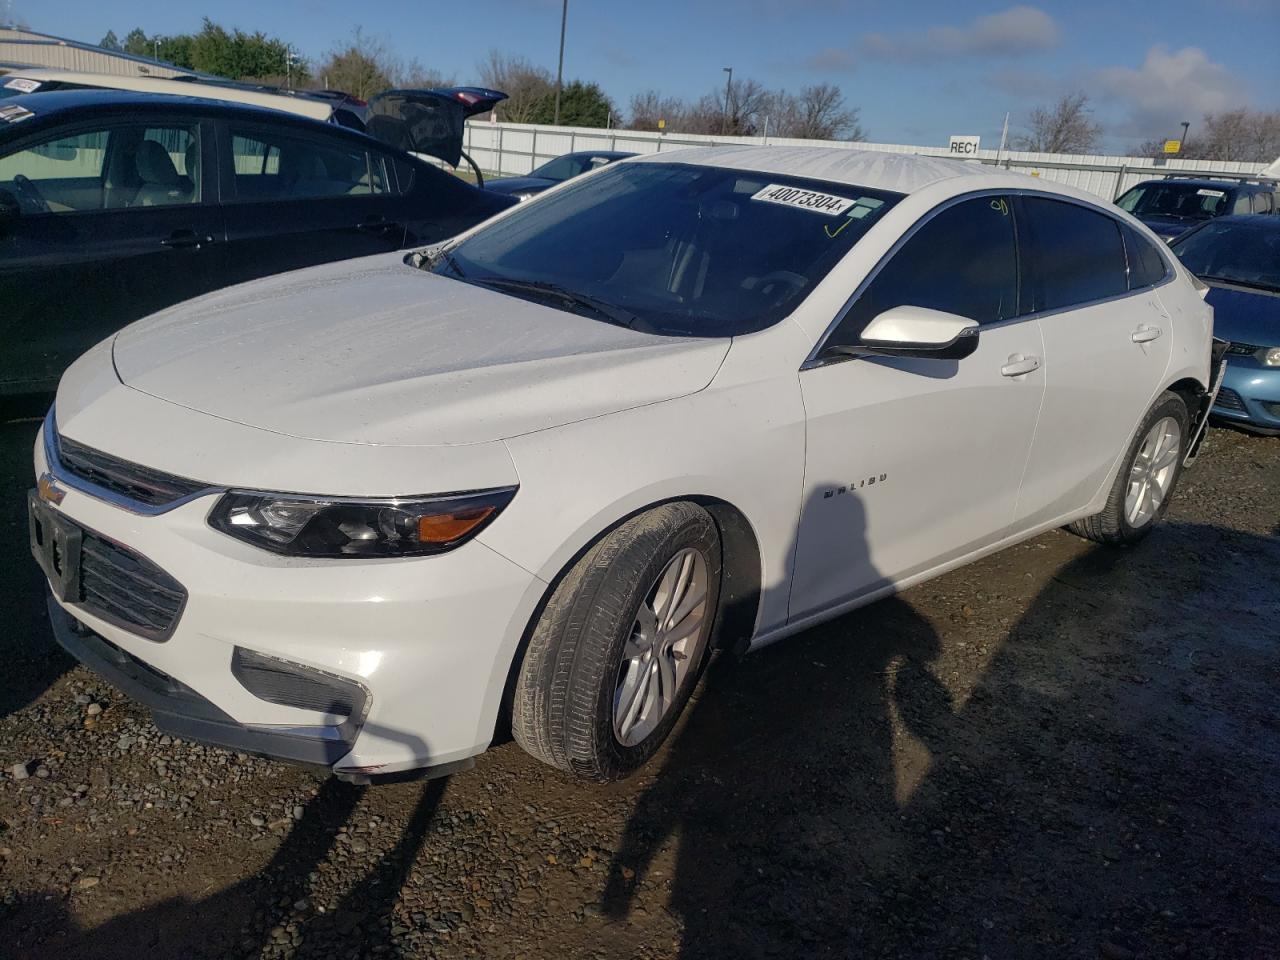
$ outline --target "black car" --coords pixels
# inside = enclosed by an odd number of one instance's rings
[[[615,151],[584,151],[562,155],[536,168],[528,176],[490,179],[485,186],[490,191],[516,197],[519,201],[523,200],[581,174],[624,158],[633,157],[634,153]]]
[[[1174,177],[1142,182],[1129,189],[1116,200],[1117,205],[1134,215],[1167,242],[1202,222],[1219,216],[1249,214],[1273,214],[1280,211],[1275,182],[1246,182]]]
[[[12,97],[0,104],[0,381],[0,396],[52,389],[63,370],[79,353],[129,322],[180,301],[239,282],[310,265],[435,242],[461,232],[513,203],[511,198],[480,190],[388,143],[345,128],[275,111],[187,97],[81,90]],[[397,135],[393,118],[383,116],[384,125]]]

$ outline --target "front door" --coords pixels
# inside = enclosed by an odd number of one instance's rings
[[[81,352],[135,319],[214,288],[219,283],[210,251],[222,238],[222,220],[201,174],[204,143],[199,122],[98,125],[46,136],[16,146],[0,159],[0,198],[9,212],[0,219],[0,372],[0,394],[52,389],[61,373]]]
[[[228,123],[222,137],[223,192],[227,242],[222,252],[226,284],[234,283],[321,263],[393,251],[403,246],[406,231],[403,205],[397,194],[394,169],[384,154],[344,138],[273,129],[254,124]]]
[[[1020,198],[1030,239],[1028,271],[1045,347],[1047,388],[1035,442],[1030,455],[1018,509],[1018,525],[1027,527],[1054,520],[1085,506],[1101,488],[1162,383],[1171,357],[1172,321],[1160,298],[1157,285],[1169,272],[1162,257],[1146,238],[1106,214],[1069,201],[1028,196]]]
[[[963,360],[872,358],[817,363],[799,374],[807,417],[806,494],[800,519],[790,615],[795,620],[870,593],[997,541],[1009,528],[1045,385],[1040,332],[1034,320],[1020,320],[1016,234],[1012,208],[1007,197],[983,195],[946,206],[918,228],[868,282],[827,344],[856,344],[863,328],[873,317],[897,305],[917,305],[964,316],[980,323],[978,350]]]

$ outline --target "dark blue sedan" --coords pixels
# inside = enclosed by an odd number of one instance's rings
[[[1253,432],[1280,435],[1280,216],[1234,216],[1210,220],[1175,240],[1171,246],[1185,266],[1211,287],[1205,299],[1215,308],[1215,337],[1231,341],[1226,375],[1212,414]]]
[[[522,201],[574,177],[594,169],[634,155],[634,153],[615,151],[586,151],[562,155],[536,168],[526,176],[491,179],[485,183],[486,188],[493,192],[515,197]]]

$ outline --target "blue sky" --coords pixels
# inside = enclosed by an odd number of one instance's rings
[[[565,77],[595,80],[624,108],[633,94],[649,88],[691,99],[724,83],[724,65],[773,89],[826,81],[840,85],[850,105],[858,106],[872,141],[943,144],[950,133],[981,134],[985,146],[995,146],[1005,111],[1012,111],[1015,131],[1030,109],[1076,88],[1090,94],[1109,149],[1177,133],[1180,119],[1197,124],[1204,113],[1243,106],[1280,109],[1280,0],[1162,0],[1158,4],[1093,0],[1031,4],[943,2],[938,0],[653,0],[644,2],[569,1]],[[13,14],[36,30],[96,43],[110,28],[121,36],[136,25],[151,33],[194,32],[205,14],[222,24],[279,35],[314,60],[346,41],[357,26],[385,43],[402,59],[414,58],[466,82],[476,80],[476,64],[491,48],[519,54],[554,70],[560,22],[560,0],[357,4],[332,0],[227,0],[206,4],[136,0],[11,0]]]

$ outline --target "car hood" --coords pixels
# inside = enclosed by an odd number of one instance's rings
[[[221,291],[165,311],[123,329],[113,343],[113,358],[120,381],[135,390],[220,418],[300,438],[364,444],[426,445],[475,443],[501,439],[690,394],[708,385],[729,349],[728,339],[659,338],[435,275],[403,264],[398,254],[299,271]]]
[[[506,178],[486,180],[485,189],[509,195],[525,191],[542,191],[556,185],[556,181],[534,177],[512,177]]]
[[[1214,335],[1222,339],[1268,347],[1280,345],[1280,294],[1225,285],[1211,284],[1205,300],[1214,308]]]
[[[1169,240],[1182,234],[1205,221],[1195,220],[1173,217],[1151,216],[1142,216],[1138,219],[1155,233],[1163,239]]]

